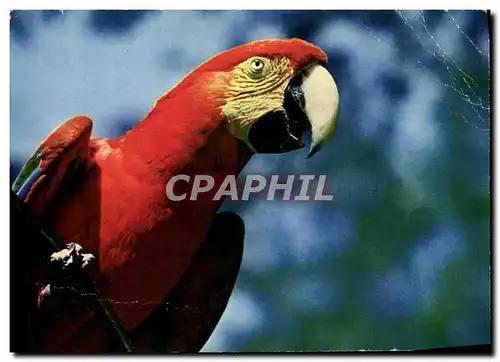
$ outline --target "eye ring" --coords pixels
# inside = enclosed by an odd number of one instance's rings
[[[253,71],[257,73],[261,73],[263,71],[265,64],[264,60],[261,58],[255,58],[251,60],[250,65]]]

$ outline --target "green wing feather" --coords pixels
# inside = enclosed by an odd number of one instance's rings
[[[36,180],[40,174],[41,170],[39,166],[41,159],[41,149],[39,148],[30,158],[23,167],[12,185],[12,189],[16,194],[22,198],[24,198],[26,193]]]

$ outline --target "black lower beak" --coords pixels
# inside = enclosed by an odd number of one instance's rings
[[[301,141],[304,135],[309,129],[309,123],[305,111],[305,102],[303,92],[301,88],[302,82],[302,77],[300,74],[291,80],[285,91],[283,110],[274,111],[266,114],[255,122],[249,131],[248,140],[257,153],[283,153],[301,148],[305,146]]]

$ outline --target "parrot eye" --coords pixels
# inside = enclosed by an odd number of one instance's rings
[[[262,73],[262,72],[264,69],[265,63],[263,59],[261,58],[255,58],[251,60],[250,65],[252,72],[256,74],[256,75]]]
[[[253,61],[252,59],[251,65],[254,70],[259,70],[263,68],[264,64],[262,60],[260,59],[254,59]]]

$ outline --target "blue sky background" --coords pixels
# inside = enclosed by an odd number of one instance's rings
[[[81,114],[90,116],[94,122],[94,135],[114,137],[123,133],[148,112],[155,100],[201,62],[227,48],[256,39],[300,37],[321,47],[329,54],[329,70],[336,78],[341,97],[341,113],[332,142],[313,159],[306,161],[305,149],[284,155],[254,155],[244,172],[264,174],[326,174],[335,198],[330,202],[294,203],[256,199],[244,204],[230,201],[223,206],[243,216],[247,230],[242,270],[227,309],[204,351],[340,350],[349,349],[413,349],[486,343],[490,340],[489,259],[490,214],[489,165],[489,42],[487,16],[481,11],[422,12],[306,11],[14,11],[11,16],[11,179],[47,134],[68,117]]]

